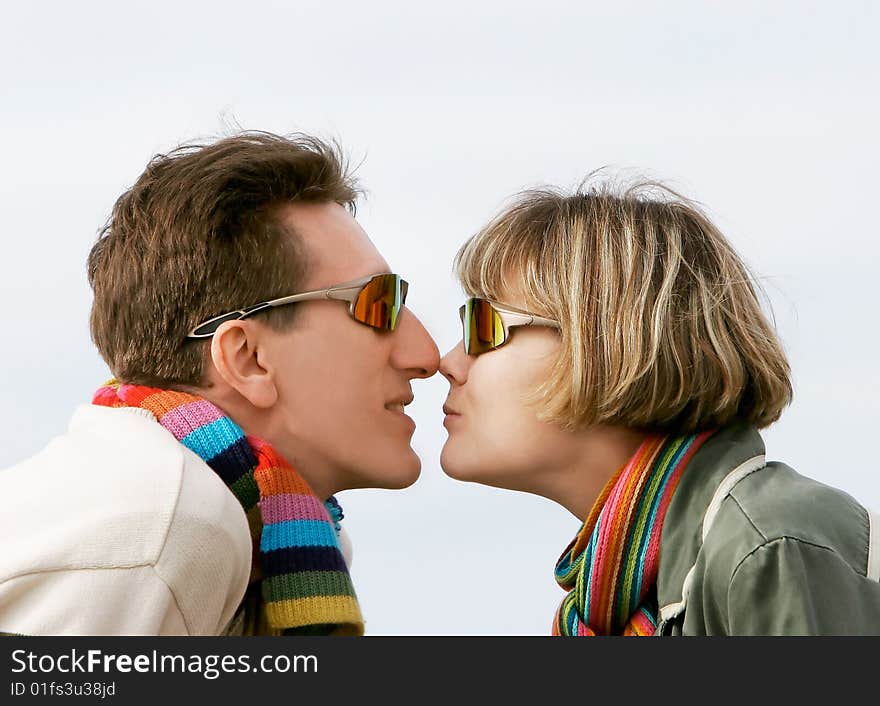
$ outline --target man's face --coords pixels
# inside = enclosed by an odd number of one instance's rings
[[[320,300],[295,304],[299,309],[294,326],[285,332],[270,331],[266,339],[266,355],[274,371],[278,400],[270,411],[268,440],[298,469],[317,492],[363,487],[402,488],[413,484],[420,474],[421,463],[409,444],[416,425],[400,408],[412,400],[411,379],[429,377],[436,372],[440,356],[436,345],[414,313],[404,308],[394,332],[376,330],[353,320],[344,301]],[[296,290],[311,291],[374,274],[392,271],[349,211],[335,203],[292,204],[282,216],[303,241],[308,263],[306,278]]]

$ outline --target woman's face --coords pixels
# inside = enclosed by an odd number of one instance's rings
[[[441,465],[446,474],[458,480],[476,482],[497,487],[541,493],[542,478],[576,459],[575,434],[550,423],[539,420],[533,406],[523,401],[548,375],[560,349],[559,333],[550,327],[528,326],[511,328],[509,339],[503,346],[478,356],[467,356],[461,342],[442,358],[439,369],[451,384],[444,410],[448,437],[441,454]],[[522,300],[506,299],[504,303],[516,308],[527,309]]]

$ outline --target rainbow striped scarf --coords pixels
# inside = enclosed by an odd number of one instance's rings
[[[151,411],[159,423],[174,435],[176,439],[203,459],[224,481],[244,508],[254,543],[251,582],[243,603],[246,613],[245,634],[271,635],[308,633],[362,635],[364,628],[359,605],[339,544],[336,527],[341,514],[333,497],[325,503],[314,494],[306,481],[268,443],[248,435],[216,406],[201,397],[181,392],[123,384],[112,380],[95,392],[93,404],[114,407],[138,407]]]
[[[641,445],[635,454],[607,483],[577,535],[560,558],[555,569],[556,580],[567,593],[556,613],[552,631],[554,635],[577,636],[612,635],[646,636],[654,634],[657,622],[657,610],[655,585],[658,573],[660,537],[665,514],[682,473],[692,456],[714,431],[708,431],[697,435],[682,437],[649,436]]]

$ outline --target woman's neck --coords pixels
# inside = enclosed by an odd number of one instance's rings
[[[570,460],[554,469],[548,469],[543,479],[541,494],[566,508],[582,522],[586,519],[604,487],[614,474],[630,460],[646,437],[646,433],[623,427],[602,426],[576,432],[577,438],[573,440],[572,454],[568,454]]]

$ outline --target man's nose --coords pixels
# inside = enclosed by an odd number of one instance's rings
[[[440,360],[439,350],[435,342],[416,315],[408,309],[404,309],[395,334],[396,338],[394,348],[392,352],[392,363],[395,368],[408,371],[410,377],[419,378],[429,378],[437,372]]]

